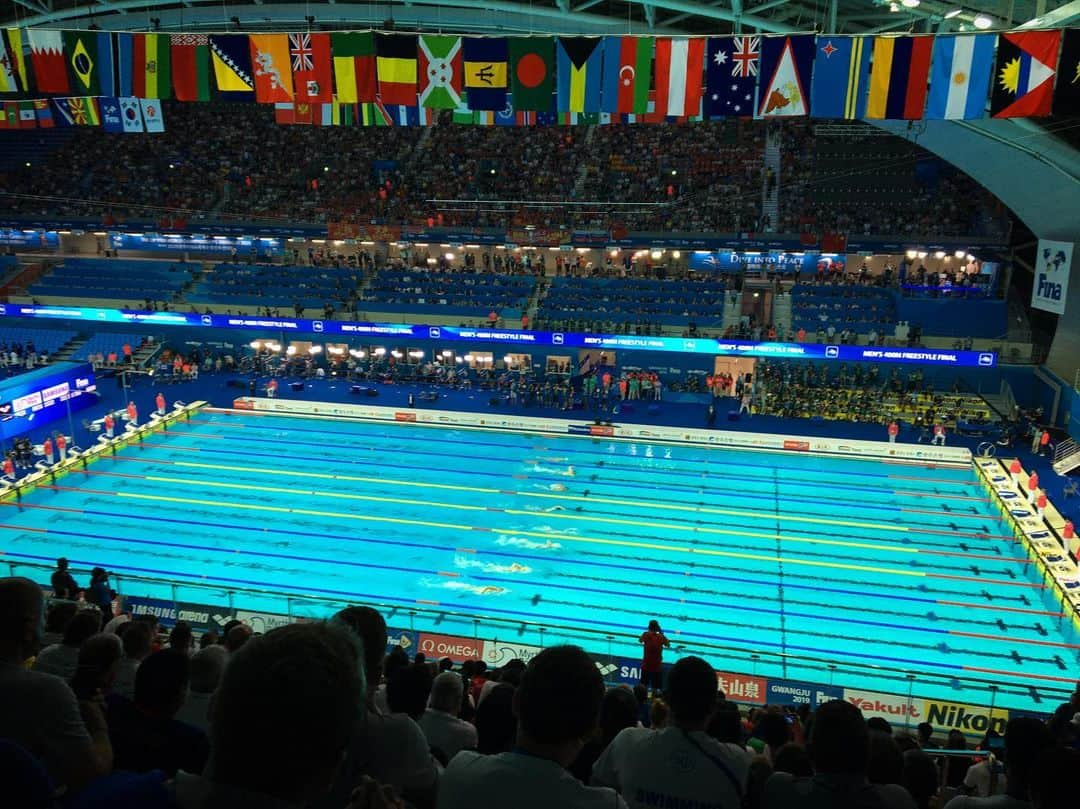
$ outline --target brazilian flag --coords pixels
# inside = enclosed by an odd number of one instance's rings
[[[63,35],[64,55],[70,78],[71,91],[73,95],[86,96],[115,95],[115,47],[111,33],[104,32],[84,31],[65,31]]]

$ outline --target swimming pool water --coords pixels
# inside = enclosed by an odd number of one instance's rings
[[[320,617],[347,603],[379,603],[392,625],[541,645],[571,640],[602,653],[639,655],[633,640],[651,618],[658,618],[680,653],[698,653],[721,670],[988,704],[987,682],[999,684],[998,703],[1041,708],[1040,688],[1064,688],[1077,670],[1074,640],[973,470],[794,454],[391,424],[204,412],[37,491],[0,512],[5,558],[11,563],[69,557],[75,565],[101,565],[119,574],[152,575],[178,584],[156,594],[205,604],[232,588],[235,607]]]

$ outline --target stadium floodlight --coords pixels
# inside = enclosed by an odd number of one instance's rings
[[[963,12],[963,8],[956,8],[944,14],[944,20],[952,19],[958,16]]]
[[[396,349],[391,352],[391,355],[396,359],[400,359],[404,356],[402,352]]]
[[[379,356],[380,357],[386,355],[386,349],[383,347],[377,347],[374,351],[375,356]]]
[[[448,261],[452,261],[456,258],[455,257],[454,253],[450,252],[446,252],[448,253],[445,253],[445,259]]]
[[[993,19],[984,14],[980,14],[974,18],[973,25],[980,30],[985,30],[989,28],[993,25]]]
[[[681,258],[681,251],[675,250],[672,254],[673,259],[677,260]]]
[[[909,259],[913,259],[917,257],[917,251],[913,250],[910,250],[906,251],[906,257]]]
[[[449,357],[453,356],[453,352],[451,350],[447,349],[441,352],[441,356],[445,358],[449,358]]]
[[[961,250],[958,250],[954,252],[954,257],[958,259],[963,259],[966,255],[965,251]]]
[[[253,349],[257,351],[262,348],[262,343],[258,340],[254,340],[248,345]]]
[[[907,8],[916,8],[921,4],[921,0],[901,0],[902,5]]]
[[[946,255],[944,251],[936,251],[934,255],[936,259],[944,259]]]
[[[654,260],[658,260],[663,256],[663,251],[659,250],[653,250],[651,253],[651,258]]]
[[[290,345],[286,350],[287,356],[294,356],[297,352],[296,346]]]
[[[308,353],[312,355],[316,355],[323,352],[323,347],[320,345],[311,345],[308,350]]]
[[[927,257],[928,253],[925,251],[919,251],[917,255],[919,259],[924,259]]]

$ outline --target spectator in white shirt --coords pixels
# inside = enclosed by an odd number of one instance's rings
[[[152,653],[153,632],[149,624],[141,620],[134,620],[125,625],[122,636],[124,655],[119,664],[112,692],[129,700],[133,699],[136,674],[140,662]]]
[[[471,751],[460,751],[445,771],[439,787],[439,809],[550,809],[555,806],[570,809],[625,809],[625,802],[610,789],[585,786],[566,770],[595,729],[604,687],[601,676],[592,660],[577,646],[556,646],[544,650],[529,662],[520,685],[514,692],[514,706],[518,719],[517,747],[513,751],[487,756]]]
[[[187,698],[175,718],[210,733],[209,713],[212,699],[223,675],[229,655],[222,645],[212,645],[198,651],[191,657],[190,676]]]
[[[33,670],[54,675],[68,681],[73,676],[76,670],[80,647],[86,640],[97,632],[100,626],[100,614],[95,610],[84,610],[75,616],[67,625],[62,642],[47,647],[38,654],[33,666]]]
[[[453,672],[447,671],[437,676],[433,681],[430,694],[430,706],[424,713],[419,723],[434,754],[445,762],[449,762],[461,749],[475,749],[477,745],[477,731],[473,725],[458,718],[463,698],[463,682],[460,676]]]
[[[657,806],[703,806],[737,809],[741,806],[747,778],[747,758],[739,746],[719,742],[704,731],[717,701],[717,682],[714,668],[698,656],[679,659],[669,672],[665,698],[671,710],[670,725],[659,731],[631,727],[622,731],[600,757],[593,768],[592,783],[616,787],[632,809],[650,809]]]
[[[1038,719],[1031,717],[1015,717],[1008,722],[1005,733],[1005,753],[1007,784],[1005,793],[983,797],[960,796],[953,799],[946,805],[946,809],[1028,809],[1032,807],[1029,788],[1036,765],[1051,745],[1051,740],[1045,725]]]

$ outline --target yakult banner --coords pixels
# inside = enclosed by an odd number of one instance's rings
[[[1060,315],[1064,314],[1069,277],[1071,271],[1074,243],[1054,241],[1039,239],[1034,270],[1035,274],[1033,286],[1031,306]]]
[[[886,719],[895,727],[914,727],[924,720],[924,707],[923,700],[909,697],[848,689],[844,689],[844,699],[861,710],[865,718],[878,717]]]

